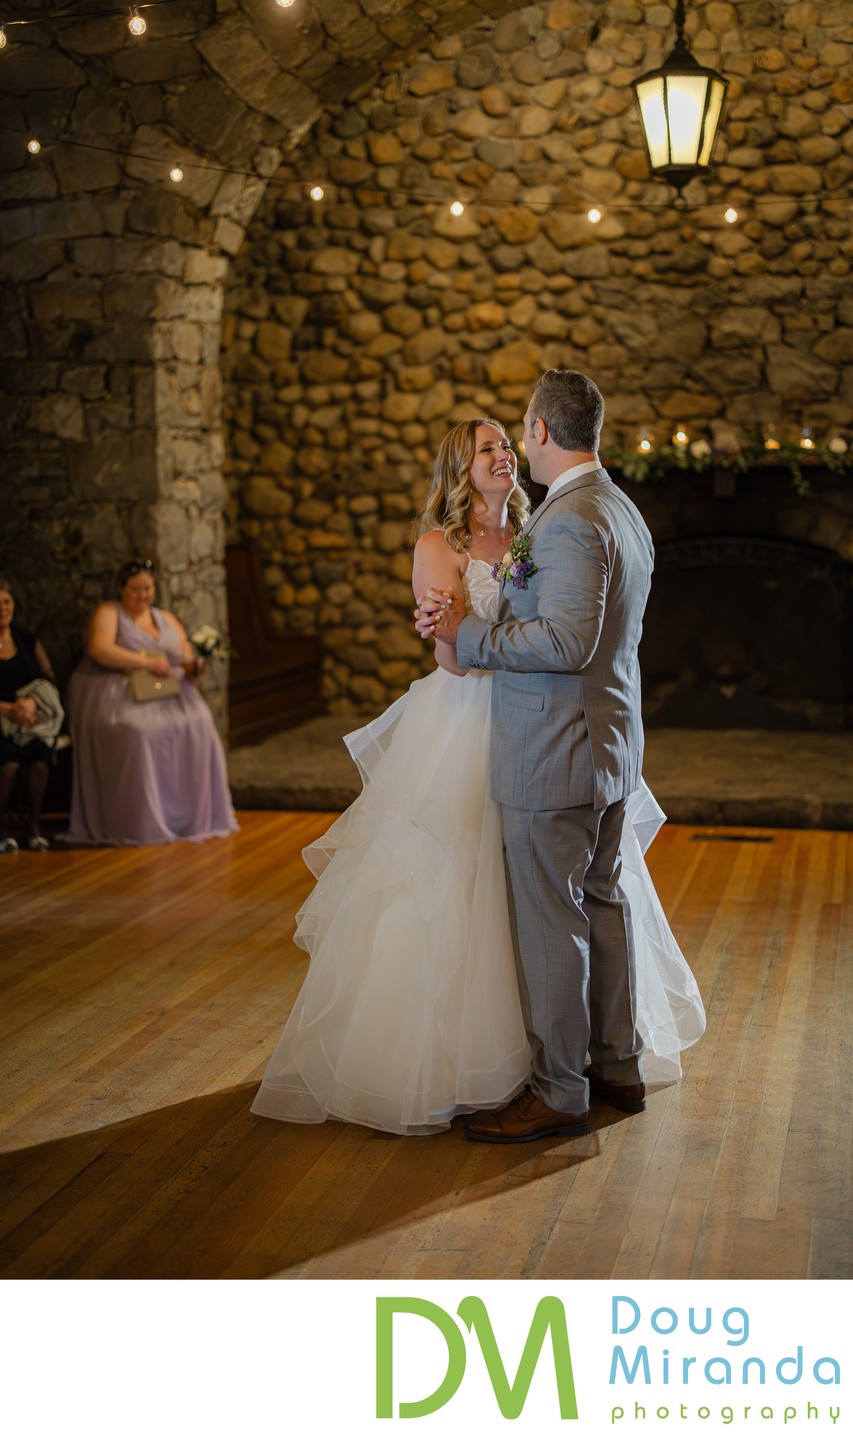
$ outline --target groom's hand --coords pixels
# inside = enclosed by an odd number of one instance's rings
[[[429,588],[424,596],[418,598],[418,606],[415,612],[416,628],[423,639],[433,636],[449,644],[455,643],[459,626],[465,614],[461,596],[450,590],[441,591]]]

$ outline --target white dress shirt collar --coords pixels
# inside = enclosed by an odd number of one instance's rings
[[[548,498],[552,497],[560,490],[566,487],[573,481],[587,474],[602,468],[600,460],[597,456],[595,459],[578,464],[563,472],[548,488]]]

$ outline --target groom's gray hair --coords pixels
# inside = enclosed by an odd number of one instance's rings
[[[604,414],[604,400],[596,385],[587,377],[579,372],[566,369],[551,369],[545,373],[537,384],[530,402],[531,419],[542,418],[554,442],[563,450],[597,453]]]

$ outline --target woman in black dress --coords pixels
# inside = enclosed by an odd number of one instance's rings
[[[15,603],[8,582],[0,577],[0,715],[23,727],[32,727],[36,721],[36,704],[32,698],[17,699],[18,691],[36,678],[45,677],[55,683],[49,659],[40,641],[29,632],[13,622]],[[27,815],[24,842],[32,850],[46,849],[49,845],[40,827],[40,816],[49,773],[50,750],[40,738],[34,737],[24,745],[16,744],[12,738],[0,735],[0,854],[17,851],[18,843],[6,833],[6,811],[19,768],[26,768],[26,791]]]

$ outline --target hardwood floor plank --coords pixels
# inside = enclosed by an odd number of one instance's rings
[[[829,1218],[816,1218],[811,1221],[807,1276],[812,1279],[839,1280],[849,1277],[853,1255],[853,1222]]]
[[[82,850],[18,856],[0,872],[5,921],[0,941],[0,1080],[4,1097],[0,1144],[0,1273],[7,1277],[564,1278],[848,1277],[853,1272],[849,1079],[853,1062],[853,834],[748,830],[716,843],[713,831],[666,826],[649,854],[650,871],[705,996],[709,1029],[685,1058],[682,1082],[650,1091],[647,1112],[630,1118],[597,1105],[592,1133],[582,1138],[505,1149],[470,1143],[459,1130],[408,1140],[334,1122],[303,1127],[257,1118],[248,1112],[256,1086],[301,984],[308,958],[291,943],[294,917],[311,886],[299,852],[328,828],[331,814],[248,813],[229,840],[140,850]]]

